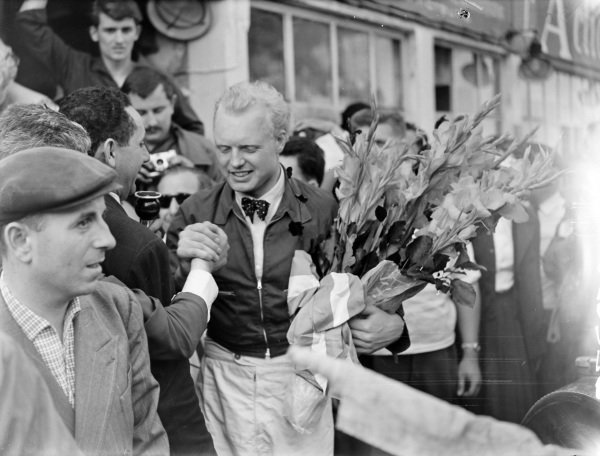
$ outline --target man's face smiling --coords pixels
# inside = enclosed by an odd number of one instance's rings
[[[240,113],[219,109],[215,117],[214,128],[214,136],[216,145],[220,152],[219,159],[227,174],[228,183],[234,190],[252,197],[259,198],[272,188],[278,179],[281,166],[278,159],[285,142],[285,132],[274,133],[268,115],[268,111],[264,106],[256,105]]]
[[[36,282],[44,286],[50,296],[67,300],[77,296],[88,294],[94,291],[98,280],[102,277],[101,264],[104,260],[106,250],[115,247],[115,240],[103,218],[105,208],[104,197],[99,197],[68,212],[51,213],[43,217],[39,231],[29,229],[32,247],[31,260]]]
[[[91,26],[90,33],[92,40],[98,43],[101,56],[105,59],[115,62],[120,62],[124,60],[131,60],[133,47],[139,36],[140,28],[132,17],[116,21],[104,13],[99,13],[99,23],[97,27]]]

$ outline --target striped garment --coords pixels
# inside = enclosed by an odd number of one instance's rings
[[[73,322],[80,309],[80,304],[77,297],[68,304],[63,325],[63,343],[48,321],[33,312],[17,300],[7,287],[2,277],[0,277],[0,289],[9,311],[26,336],[32,343],[64,392],[73,408],[75,404],[75,367],[74,344],[74,327]]]
[[[287,297],[289,313],[293,318],[287,337],[290,345],[309,347],[315,352],[329,355],[335,358],[346,359],[358,363],[357,356],[348,322],[351,318],[361,313],[365,307],[363,285],[356,275],[341,273],[330,273],[319,282],[311,259],[307,252],[299,250],[295,252],[292,264]],[[322,375],[313,376],[309,371],[303,371],[298,374],[322,391],[326,391],[327,381]]]

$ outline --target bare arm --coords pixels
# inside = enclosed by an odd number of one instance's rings
[[[481,304],[480,293],[477,283],[473,285],[476,292],[476,300],[472,308],[465,305],[456,305],[457,311],[458,327],[463,344],[467,344],[462,351],[462,358],[459,363],[458,368],[458,388],[457,395],[472,396],[477,394],[481,385],[481,373],[479,365],[478,354],[474,347],[468,344],[478,343],[479,339],[479,329]]]
[[[7,92],[7,99],[8,103],[31,104],[41,104],[58,111],[58,106],[49,98],[43,94],[28,88],[20,84],[14,82],[9,85]]]

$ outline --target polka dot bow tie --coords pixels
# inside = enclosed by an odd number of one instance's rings
[[[265,220],[269,206],[269,202],[263,200],[259,200],[246,197],[242,197],[241,204],[242,202],[242,208],[245,214],[254,222],[253,217],[254,213],[256,213],[260,220]]]

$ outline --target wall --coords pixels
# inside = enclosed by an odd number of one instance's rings
[[[199,39],[188,43],[188,58],[187,69],[191,104],[205,125],[206,136],[212,138],[212,117],[215,103],[224,90],[231,85],[248,79],[248,57],[247,34],[249,26],[250,0],[219,0],[207,2],[211,10],[213,24],[208,33]]]

